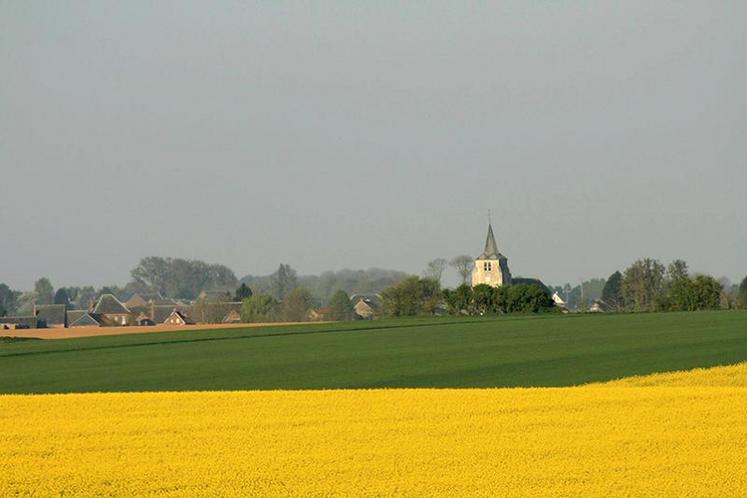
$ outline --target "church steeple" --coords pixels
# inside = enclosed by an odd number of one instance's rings
[[[498,250],[493,231],[491,222],[489,220],[488,230],[485,245],[484,252],[476,258],[472,274],[472,286],[486,284],[495,287],[511,284],[511,274],[508,265],[508,260]]]
[[[497,259],[500,257],[500,253],[498,251],[492,227],[492,224],[489,223],[488,231],[484,251],[478,258],[482,260],[487,259]]]

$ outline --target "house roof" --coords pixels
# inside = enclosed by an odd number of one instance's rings
[[[88,314],[88,312],[84,310],[69,310],[66,312],[67,318],[68,325],[73,323],[84,315]]]
[[[373,308],[381,308],[381,297],[377,294],[354,294],[350,299],[353,306],[357,305],[361,301]]]
[[[158,305],[153,307],[153,312],[151,317],[155,323],[163,323],[177,308],[173,305]],[[149,314],[147,310],[145,314]]]
[[[76,319],[75,321],[69,322],[69,327],[94,326],[98,326],[101,324],[97,320],[88,313],[83,311],[83,314]],[[67,318],[70,319],[70,316]]]
[[[104,315],[107,314],[127,314],[131,312],[127,307],[112,294],[103,294],[99,299],[93,311],[94,314]]]
[[[505,259],[505,257],[498,251],[491,223],[489,224],[484,251],[475,259],[482,260],[488,260]]]
[[[133,306],[143,306],[152,303],[157,305],[176,304],[172,299],[165,298],[158,292],[153,292],[151,293],[133,293],[128,299],[124,301],[124,304],[130,308]]]
[[[63,304],[51,304],[47,305],[36,305],[36,315],[38,321],[44,321],[48,325],[64,325],[66,321],[66,306]]]
[[[186,314],[178,310],[173,310],[166,318],[168,319],[170,316],[175,315],[179,317],[185,324],[190,324],[194,323]],[[158,323],[160,322],[155,322]]]

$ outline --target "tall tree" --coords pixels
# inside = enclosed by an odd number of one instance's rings
[[[70,303],[70,298],[66,289],[64,288],[59,288],[56,292],[54,296],[54,304],[61,304],[67,307]]]
[[[238,289],[236,291],[234,296],[234,300],[238,302],[243,301],[248,298],[252,296],[252,291],[246,284],[242,282]]]
[[[425,278],[429,278],[435,280],[440,284],[442,280],[442,276],[448,264],[446,260],[442,258],[437,258],[428,262],[424,274]]]
[[[97,298],[98,294],[95,289],[91,286],[85,286],[80,289],[76,303],[78,309],[87,310],[91,308],[95,302]]]
[[[18,305],[18,300],[22,293],[19,291],[15,291],[5,284],[3,282],[0,286],[0,316],[5,316],[16,312]]]
[[[156,257],[142,258],[136,268],[131,271],[131,275],[137,285],[145,287],[150,290],[159,292],[165,296],[189,299],[195,299],[202,291],[234,289],[238,285],[238,281],[230,269],[222,265],[206,263],[202,261]]]
[[[449,263],[457,272],[461,278],[461,284],[467,284],[471,275],[474,265],[474,261],[472,257],[468,255],[458,255],[451,259]]]
[[[658,260],[647,258],[636,260],[630,267],[626,269],[623,275],[623,294],[626,306],[635,311],[654,311],[656,308],[657,300],[661,295],[664,286],[665,268]]]
[[[332,297],[329,302],[330,314],[330,318],[333,320],[340,321],[351,320],[354,316],[354,309],[348,294],[343,290],[338,290]]]
[[[296,271],[289,265],[281,263],[275,273],[272,275],[271,282],[272,295],[278,300],[283,301],[290,292],[298,286],[298,279]]]
[[[737,304],[740,309],[747,309],[747,275],[741,282],[738,288],[737,300]]]
[[[282,304],[283,312],[283,320],[290,322],[300,322],[306,320],[308,310],[312,307],[313,297],[309,290],[302,287],[296,287],[287,294]]]
[[[722,286],[716,279],[708,275],[698,275],[693,279],[693,283],[696,305],[694,310],[719,309],[721,306],[721,296]]]
[[[602,291],[601,299],[607,304],[615,309],[622,309],[624,306],[624,302],[622,284],[623,276],[619,271],[615,271],[607,280]]]
[[[49,279],[44,276],[35,282],[36,304],[52,304],[53,301],[54,289]]]
[[[667,277],[670,282],[676,282],[676,281],[689,278],[689,272],[687,263],[683,260],[677,259],[670,263],[667,269]]]

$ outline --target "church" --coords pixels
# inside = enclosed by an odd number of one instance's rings
[[[494,287],[498,287],[511,284],[512,280],[508,264],[507,258],[498,251],[491,223],[489,223],[487,237],[483,253],[476,258],[472,274],[472,287],[481,284],[486,284]]]

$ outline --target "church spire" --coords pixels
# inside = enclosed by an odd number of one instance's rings
[[[488,231],[485,246],[484,252],[480,257],[480,259],[495,259],[499,257],[499,255],[491,223],[489,223]]]

